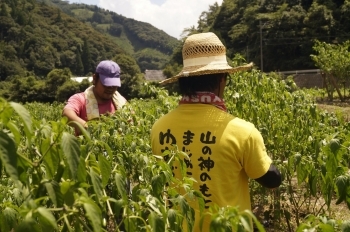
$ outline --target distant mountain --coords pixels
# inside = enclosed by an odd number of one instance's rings
[[[12,76],[24,76],[33,75],[44,78],[52,70],[56,68],[69,68],[73,75],[82,76],[92,72],[99,61],[105,59],[111,59],[117,55],[122,55],[136,61],[142,72],[146,69],[161,69],[169,60],[173,50],[179,41],[149,24],[126,18],[115,13],[103,10],[97,7],[80,4],[69,4],[63,1],[9,0],[2,0],[0,4],[0,81]]]
[[[148,23],[143,22],[128,18],[114,12],[103,9],[93,5],[70,3],[60,0],[41,0],[49,4],[51,4],[60,8],[65,13],[83,22],[103,34],[106,35],[123,48],[126,52],[134,57],[139,65],[142,72],[143,72],[147,69],[161,69],[169,60],[174,49],[180,42],[180,41]]]

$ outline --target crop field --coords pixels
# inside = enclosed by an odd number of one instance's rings
[[[187,197],[193,197],[200,205],[204,202],[199,192],[191,188],[191,180],[187,178],[179,180],[173,178],[171,168],[173,160],[182,160],[185,154],[174,147],[162,154],[172,157],[166,163],[161,156],[152,155],[149,136],[151,127],[157,119],[178,105],[179,96],[168,96],[167,91],[145,84],[146,89],[156,97],[149,99],[133,99],[121,110],[110,116],[103,116],[98,120],[89,122],[89,128],[76,138],[66,119],[61,117],[62,103],[47,104],[35,103],[20,104],[0,99],[0,231],[162,231],[182,231],[183,226],[192,227],[194,219],[193,211],[187,203]],[[234,206],[221,208],[213,207],[208,213],[212,219],[212,231],[237,231],[252,230],[248,221],[252,219],[257,231],[350,231],[350,150],[350,124],[342,112],[329,111],[317,106],[312,95],[296,88],[294,83],[282,81],[276,76],[270,76],[254,70],[231,75],[232,80],[225,93],[225,100],[229,113],[254,123],[263,136],[268,153],[282,173],[283,181],[281,187],[273,191],[262,188],[253,179],[250,183],[251,191],[252,211],[241,212]],[[186,186],[187,196],[179,195],[176,189],[180,186]],[[187,165],[183,165],[184,173]]]

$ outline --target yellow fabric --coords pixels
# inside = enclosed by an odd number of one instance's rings
[[[93,92],[93,87],[95,86],[91,86],[84,91],[84,92],[86,100],[86,107],[87,119],[89,120],[100,117],[98,105],[96,98]],[[117,91],[116,91],[113,96],[112,100],[116,110],[120,109],[122,106],[126,104],[126,99],[120,95],[121,94]]]
[[[159,155],[165,150],[171,147],[171,143],[176,143],[179,149],[186,152],[190,156],[191,162],[187,161],[187,175],[192,177],[198,181],[194,185],[195,189],[201,191],[207,201],[206,208],[214,204],[214,203],[220,207],[229,206],[239,206],[240,210],[251,209],[250,196],[248,184],[249,178],[255,179],[264,175],[268,170],[272,162],[266,152],[262,137],[259,131],[251,123],[235,117],[211,105],[205,104],[185,104],[179,106],[174,110],[161,118],[153,125],[151,133],[151,140],[153,153]],[[191,206],[197,210],[196,219],[197,224],[194,231],[200,231],[198,225],[200,218],[198,210],[198,203],[194,202],[190,202]],[[203,231],[209,231],[210,218],[204,221]],[[180,177],[179,167],[173,167],[175,177]]]

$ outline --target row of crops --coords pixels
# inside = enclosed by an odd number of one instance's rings
[[[186,185],[187,197],[192,197],[203,203],[199,193],[192,189],[190,179],[177,180],[172,177],[171,162],[184,156],[175,147],[163,155],[170,155],[169,163],[165,163],[161,157],[152,155],[149,137],[151,127],[158,118],[177,106],[178,96],[168,96],[167,91],[150,86],[144,86],[148,91],[156,95],[155,99],[135,99],[115,115],[90,122],[89,127],[81,136],[75,137],[65,118],[61,118],[62,104],[28,103],[24,105],[0,99],[0,231],[158,231],[182,231],[184,226],[191,229],[195,216],[184,196],[177,194],[176,187]],[[254,123],[263,135],[268,152],[283,175],[283,185],[274,191],[268,191],[252,181],[251,190],[253,212],[239,212],[235,207],[215,208],[210,210],[213,231],[225,231],[230,227],[235,231],[249,229],[248,219],[252,218],[257,229],[263,231],[350,231],[350,221],[336,214],[337,206],[344,206],[342,215],[350,215],[350,184],[349,161],[350,124],[337,115],[319,110],[311,95],[297,89],[292,81],[282,81],[272,74],[268,76],[256,70],[232,75],[234,81],[226,88],[225,99],[229,112]]]

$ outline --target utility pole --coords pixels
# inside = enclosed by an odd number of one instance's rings
[[[261,65],[261,70],[263,73],[263,57],[262,42],[262,29],[261,20],[259,20],[260,34],[260,51]]]

